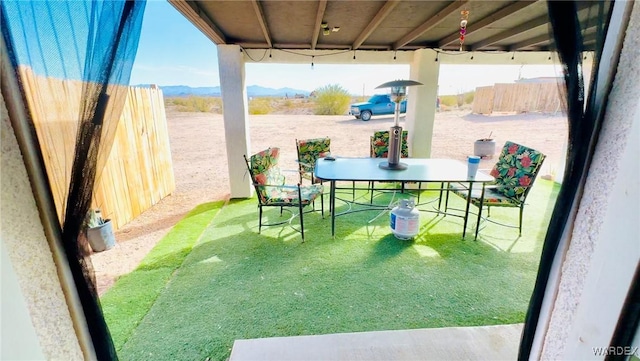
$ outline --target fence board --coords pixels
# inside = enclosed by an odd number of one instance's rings
[[[175,184],[163,98],[161,90],[155,87],[150,89],[146,88],[128,88],[126,96],[126,100],[116,129],[113,144],[102,171],[98,173],[92,203],[92,207],[101,209],[103,216],[112,220],[113,226],[117,229],[133,219],[175,190]],[[72,163],[81,104],[83,82],[35,76],[29,67],[20,67],[20,73],[42,152],[60,221],[63,216]]]
[[[529,112],[556,113],[562,109],[561,104],[564,92],[558,83],[554,82],[541,82],[533,83],[496,84],[492,87],[482,87],[476,88],[476,93],[474,97],[473,110],[474,113],[488,114],[495,112],[514,112],[518,113]]]
[[[472,109],[472,113],[487,114],[491,114],[493,110],[494,92],[493,86],[477,87],[476,89]]]

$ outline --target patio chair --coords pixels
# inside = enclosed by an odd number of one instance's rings
[[[323,185],[323,180],[315,178],[314,173],[316,161],[321,158],[331,155],[330,146],[330,138],[327,137],[323,138],[317,138],[300,140],[296,139],[296,145],[300,178],[300,182],[302,185],[305,178],[313,184],[319,183]],[[355,200],[355,182],[353,182],[353,188],[352,195]],[[323,195],[321,195],[321,200],[323,203]]]
[[[299,211],[298,215],[300,219],[300,232],[304,243],[304,235],[303,210],[304,206],[311,204],[323,191],[323,186],[320,184],[313,184],[309,186],[293,185],[285,185],[285,178],[282,174],[278,165],[279,157],[279,148],[270,148],[255,154],[248,158],[244,155],[245,161],[257,194],[259,213],[259,234],[261,231],[262,226],[273,226],[283,224],[291,221],[295,215],[292,211],[292,217],[285,221],[263,225],[262,221],[263,207],[280,207],[281,214],[284,207],[297,207]],[[324,210],[322,205],[321,208],[322,215],[324,215]]]
[[[300,182],[302,184],[304,179],[310,180],[311,184],[322,183],[322,179],[315,179],[314,174],[315,163],[320,158],[330,155],[330,138],[326,137],[324,138],[318,138],[302,140],[296,140],[296,147],[297,151]]]
[[[388,156],[389,138],[389,129],[384,131],[376,131],[373,136],[370,137],[370,157],[375,158],[385,158]],[[408,147],[408,131],[403,130],[401,140],[401,150],[400,154],[401,158],[409,158]],[[371,196],[370,202],[373,203],[373,190],[374,182],[370,182]],[[421,183],[418,183],[418,191],[417,200],[419,204],[420,197]],[[402,192],[404,192],[405,187],[405,183],[402,183]]]
[[[470,202],[478,208],[478,218],[474,240],[477,238],[482,217],[482,208],[487,207],[487,221],[490,216],[490,207],[508,207],[519,208],[519,222],[517,227],[521,237],[522,229],[523,212],[526,199],[545,158],[544,154],[531,148],[507,141],[504,146],[496,163],[490,173],[495,179],[494,183],[486,186],[483,193],[482,189],[472,190]],[[469,192],[463,184],[449,184],[447,189],[466,200]],[[516,226],[504,224],[489,220],[493,223],[499,224],[507,227],[516,228]],[[445,204],[445,213],[447,211],[449,191],[447,194]]]

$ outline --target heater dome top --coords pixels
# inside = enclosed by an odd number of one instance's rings
[[[412,80],[393,80],[395,81],[390,81],[382,84],[376,87],[376,89],[382,88],[395,87],[403,87],[419,85],[423,85],[422,83]]]

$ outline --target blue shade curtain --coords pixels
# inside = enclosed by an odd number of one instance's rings
[[[600,131],[610,83],[603,87],[599,87],[599,82],[610,82],[610,79],[599,79],[598,69],[601,63],[604,41],[610,21],[614,1],[591,2],[598,5],[585,12],[580,1],[548,1],[547,5],[551,26],[551,35],[563,69],[568,123],[568,142],[565,172],[561,189],[558,195],[543,246],[537,278],[525,320],[518,357],[519,360],[528,360],[530,355],[546,288],[549,279],[554,258],[579,192],[585,182],[589,166],[594,153]],[[593,52],[593,70],[588,93],[585,90],[585,82],[583,70],[583,60],[586,52]],[[598,88],[605,89],[605,94],[597,94]]]
[[[26,104],[34,104],[34,92],[26,93],[19,67],[29,69],[35,76],[82,82],[82,92],[78,95],[49,87],[40,91],[61,92],[63,101],[54,105],[64,107],[66,102],[80,104],[77,120],[78,125],[73,158],[69,160],[71,169],[61,229],[63,245],[88,324],[93,344],[99,360],[113,360],[117,357],[108,329],[103,317],[96,289],[95,279],[83,230],[85,216],[90,208],[95,181],[105,163],[112,145],[118,120],[123,107],[132,66],[136,53],[145,5],[145,1],[108,0],[104,1],[18,1],[6,0],[1,3],[1,28]],[[33,131],[33,114],[30,113]],[[76,95],[81,99],[69,99]]]

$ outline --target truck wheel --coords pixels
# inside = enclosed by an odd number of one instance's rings
[[[368,121],[370,120],[372,115],[371,111],[365,110],[366,111],[362,111],[360,116],[363,121]]]

